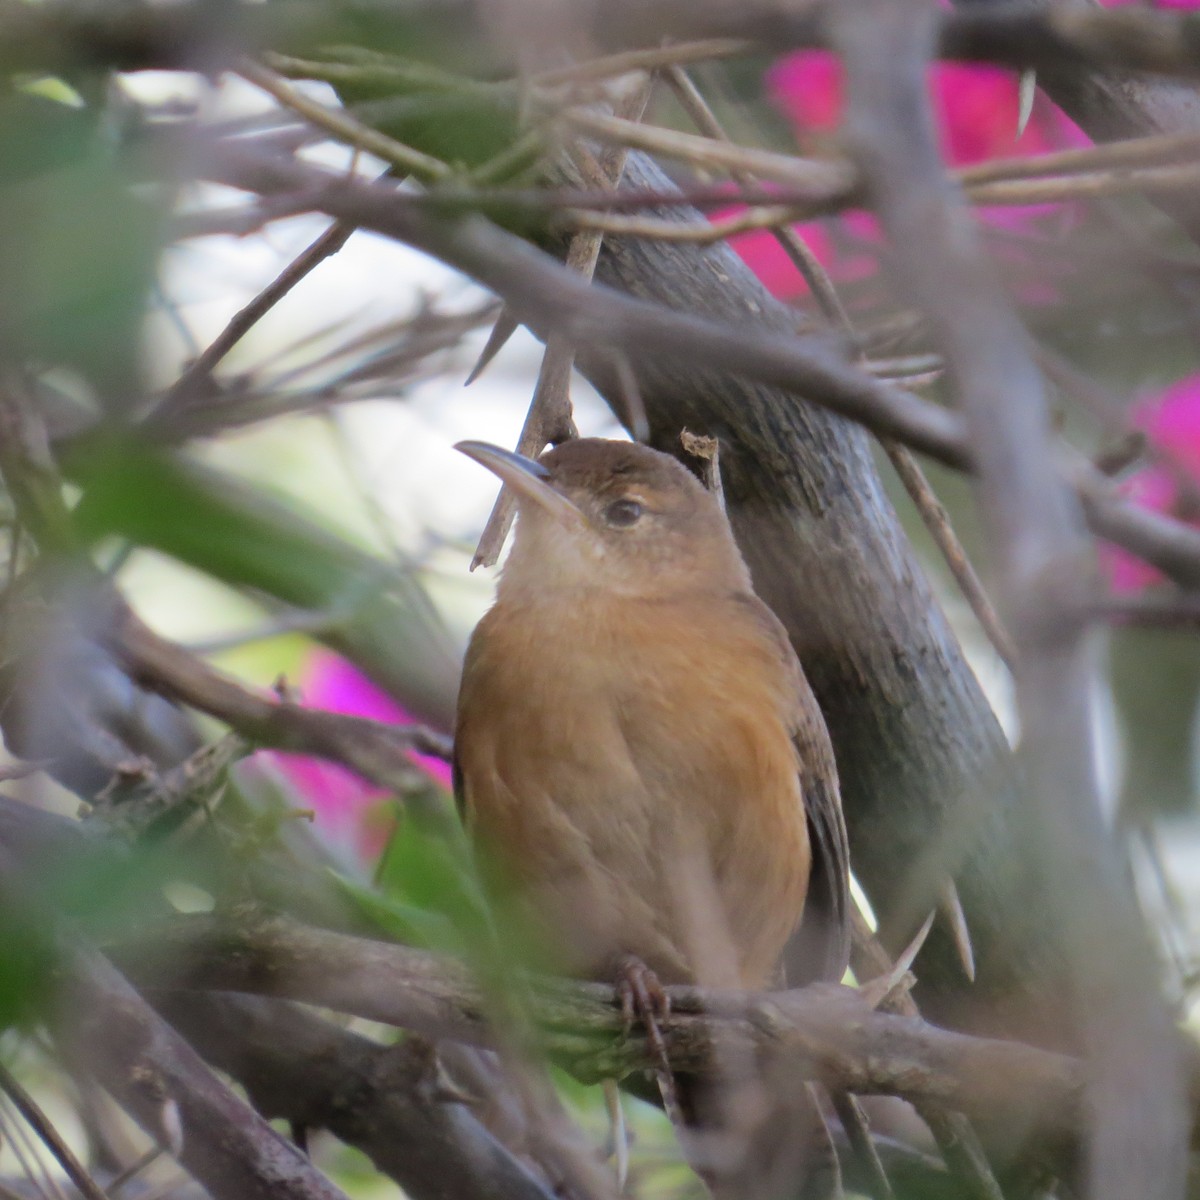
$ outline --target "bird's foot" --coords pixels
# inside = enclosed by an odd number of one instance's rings
[[[616,963],[616,985],[626,1036],[638,1021],[642,1024],[652,1056],[656,1064],[655,1072],[666,1112],[674,1124],[680,1121],[680,1109],[675,1081],[660,1023],[670,1016],[670,998],[654,971],[635,955],[624,955]]]
[[[616,986],[626,1036],[639,1020],[643,1025],[652,1051],[661,1066],[670,1067],[659,1023],[670,1016],[670,999],[654,971],[636,956],[626,955],[618,960]]]

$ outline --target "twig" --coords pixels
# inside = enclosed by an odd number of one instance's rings
[[[517,445],[517,452],[535,458],[549,444],[558,444],[577,435],[570,398],[570,382],[574,366],[575,348],[569,336],[554,332],[548,338],[533,397]],[[479,540],[470,568],[492,566],[497,560],[515,515],[515,499],[507,487],[503,486]],[[604,235],[590,231],[577,234],[572,240],[566,256],[566,266],[585,280],[591,281]],[[619,183],[625,160],[625,152],[609,153],[604,161],[590,165],[589,184],[615,189]],[[652,81],[648,79],[624,104],[623,113],[630,117],[639,118],[649,98]]]
[[[989,183],[1034,178],[1096,173],[1107,169],[1169,166],[1184,162],[1193,166],[1200,153],[1200,134],[1190,133],[1147,135],[1097,145],[1023,157],[996,158],[962,168],[956,172],[959,182],[968,189]]]
[[[402,172],[413,175],[420,179],[434,181],[448,177],[452,172],[446,164],[360,122],[342,110],[335,110],[310,99],[278,73],[249,59],[239,61],[238,71],[245,79],[270,95],[282,105],[355,148],[374,154]]]
[[[955,581],[1001,660],[1012,670],[1015,660],[1015,652],[1010,639],[988,594],[953,529],[949,515],[909,450],[892,438],[881,438],[880,442],[927,529],[934,540]]]
[[[255,325],[298,284],[322,262],[339,251],[353,234],[353,226],[335,222],[316,239],[252,300],[234,315],[224,329],[188,367],[171,387],[151,418],[155,425],[168,418],[176,408],[191,401],[210,379],[214,369]]]
[[[565,208],[556,215],[556,222],[564,228],[681,244],[709,245],[755,230],[779,230],[815,215],[815,210],[784,205],[772,205],[749,208],[729,216],[692,223],[686,223],[649,216],[631,216]]]
[[[564,227],[667,242],[706,245],[755,230],[782,230],[793,224],[839,211],[852,203],[851,197],[839,202],[816,198],[799,204],[780,203],[749,208],[744,211],[712,221],[684,223],[644,216],[624,216],[569,207],[562,209],[557,219]],[[1020,180],[982,185],[967,192],[969,201],[980,206],[1024,206],[1066,202],[1134,192],[1193,191],[1200,182],[1200,165],[1126,170],[1056,179]],[[731,193],[728,203],[736,203],[739,198]]]
[[[548,256],[483,221],[447,222],[424,216],[418,208],[365,182],[340,180],[317,168],[263,159],[227,147],[207,163],[209,177],[253,191],[269,193],[307,188],[313,208],[418,247],[460,270],[501,294],[518,317],[540,329],[569,329],[576,343],[619,344],[630,358],[665,356],[783,387],[960,470],[972,464],[960,417],[854,367],[833,347],[820,339],[787,337],[680,313],[598,286],[587,287]],[[1200,586],[1200,532],[1178,521],[1138,507],[1111,492],[1095,470],[1073,469],[1071,475],[1095,531],[1143,557],[1178,582]]]
[[[686,161],[700,167],[728,172],[738,171],[801,189],[816,208],[847,202],[857,184],[857,174],[849,164],[794,157],[659,127],[642,125],[616,116],[607,116],[590,110],[570,109],[561,115],[567,124],[586,135],[652,153]]]
[[[152,1146],[110,1180],[106,1189],[109,1200],[115,1200],[116,1194],[129,1182],[161,1158],[163,1154],[162,1147]]]
[[[967,188],[967,199],[974,205],[1028,205],[1063,202],[1138,192],[1156,193],[1177,190],[1194,190],[1200,177],[1200,165],[1193,163],[1182,165],[1135,168],[1122,167],[1085,174],[1081,173],[1055,178],[1000,180]]]
[[[726,38],[678,42],[655,48],[632,50],[586,60],[567,67],[540,72],[530,81],[534,86],[547,87],[593,79],[606,79],[631,72],[683,66],[699,62],[739,55],[748,51],[748,43],[739,39]]]
[[[0,1105],[0,1134],[16,1162],[21,1173],[28,1182],[38,1200],[67,1200],[53,1173],[37,1151],[26,1125],[21,1122],[17,1114],[8,1112],[12,1104]]]
[[[407,791],[417,771],[407,756],[411,750],[449,760],[452,751],[448,738],[420,726],[396,726],[364,718],[304,708],[287,700],[269,699],[242,686],[181,646],[155,634],[118,598],[110,598],[110,621],[105,634],[111,650],[135,680],[151,690],[217,717],[255,744],[331,758],[384,785]]]
[[[15,1107],[50,1151],[67,1176],[86,1200],[108,1200],[105,1193],[94,1180],[63,1139],[56,1128],[32,1097],[4,1065],[0,1062],[0,1087],[8,1096]]]
[[[742,173],[789,186],[800,194],[780,203],[781,208],[743,219],[745,224],[736,229],[765,227],[779,220],[810,218],[861,203],[861,182],[850,163],[805,159],[653,126],[640,125],[578,108],[564,114],[563,120],[590,136],[680,160],[702,168]],[[1133,191],[1194,188],[1200,175],[1200,166],[1194,161],[1198,148],[1195,140],[1154,138],[1118,143],[1119,151],[1106,147],[1075,151],[1064,163],[1066,173],[1054,176],[1054,163],[1038,172],[1039,159],[1023,160],[1030,165],[1014,167],[1008,176],[998,164],[976,178],[965,171],[956,174],[972,203],[980,205],[1025,205],[1066,201]],[[699,227],[670,230],[666,223],[643,218],[639,221],[576,213],[574,219],[594,226],[607,225],[609,231],[696,241],[704,235]],[[1189,150],[1192,161],[1177,162]]]
[[[866,1115],[856,1097],[848,1093],[841,1092],[832,1094],[833,1105],[845,1130],[852,1151],[861,1165],[865,1178],[869,1181],[871,1194],[874,1200],[894,1200],[894,1192],[887,1174],[872,1140]]]

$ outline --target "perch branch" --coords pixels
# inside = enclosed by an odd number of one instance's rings
[[[1068,1057],[1018,1044],[956,1034],[910,1017],[875,1012],[851,989],[821,986],[784,993],[757,995],[709,992],[683,986],[669,989],[673,1011],[662,1027],[673,1068],[681,1072],[705,1066],[715,1045],[736,1045],[749,1054],[794,1054],[798,1071],[837,1089],[862,1094],[892,1094],[1002,1121],[1009,1117],[1026,1121],[1033,1102],[1047,1131],[1062,1133],[1078,1129],[1082,1078],[1078,1063]],[[261,918],[234,925],[206,916],[181,918],[159,928],[137,944],[109,950],[143,987],[239,991],[306,1002],[442,1038],[490,1045],[485,998],[461,964],[432,953],[297,925],[280,918]],[[550,1056],[586,1081],[653,1068],[653,1054],[641,1035],[624,1036],[619,1004],[611,987],[545,979],[531,982],[529,993],[544,1045]]]

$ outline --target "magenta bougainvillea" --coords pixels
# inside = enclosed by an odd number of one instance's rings
[[[389,794],[344,767],[311,757],[271,752],[271,758],[313,813],[316,827],[324,836],[368,861],[374,859],[384,847],[394,821]],[[345,659],[321,647],[310,653],[298,683],[302,703],[311,707],[398,724],[412,723],[414,718]],[[450,788],[450,765],[438,759],[414,754],[414,759],[429,775],[432,781],[445,788]]]

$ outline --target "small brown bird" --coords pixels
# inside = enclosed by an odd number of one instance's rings
[[[467,653],[459,699],[455,752],[456,791],[503,928],[523,931],[538,964],[586,979],[616,980],[651,1020],[661,984],[689,983],[758,989],[779,984],[783,947],[800,925],[802,982],[839,979],[848,959],[848,855],[832,749],[817,704],[780,622],[753,593],[749,574],[717,498],[672,457],[637,444],[579,438],[549,451],[536,462],[483,442],[462,442],[457,448],[492,471],[513,489],[519,506],[515,540],[499,581],[496,603],[476,628]]]
[[[497,474],[516,493],[519,515],[514,544],[500,578],[496,602],[470,639],[461,687],[455,745],[458,796],[501,908],[537,940],[546,964],[583,978],[611,979],[622,964],[638,959],[664,983],[696,982],[757,989],[777,983],[781,951],[801,920],[812,929],[807,978],[839,979],[847,959],[847,851],[832,750],[815,700],[779,620],[753,593],[749,574],[718,502],[676,459],[638,444],[581,438],[552,449],[535,462],[485,443],[463,442],[457,448]]]

